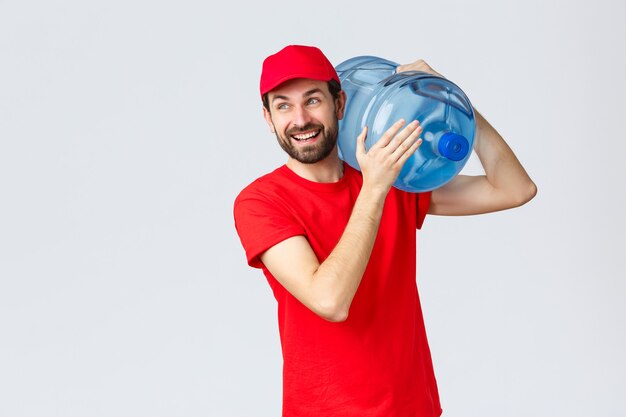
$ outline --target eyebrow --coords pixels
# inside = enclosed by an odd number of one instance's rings
[[[313,89],[306,91],[303,95],[303,97],[308,97],[315,94],[320,93],[324,94],[323,93],[323,91],[319,88],[313,88]],[[273,103],[274,101],[278,99],[289,100],[289,97],[282,95],[277,95],[272,98],[271,102]]]

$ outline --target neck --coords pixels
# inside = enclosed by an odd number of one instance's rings
[[[329,156],[319,162],[311,164],[304,164],[292,158],[289,158],[286,165],[295,173],[301,177],[310,181],[324,183],[331,183],[339,181],[343,176],[343,163],[338,155],[337,148],[336,146]]]

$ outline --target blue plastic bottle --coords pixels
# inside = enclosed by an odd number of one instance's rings
[[[407,122],[418,120],[423,128],[422,137],[423,143],[405,164],[393,186],[409,192],[422,192],[435,189],[445,184],[459,173],[469,158],[474,141],[475,121],[473,109],[469,100],[460,88],[448,80],[425,72],[413,71],[396,73],[397,63],[373,56],[359,56],[345,61],[336,67],[343,90],[348,94],[344,117],[339,124],[339,153],[341,158],[354,168],[360,169],[356,158],[356,138],[364,126],[368,125],[367,150],[371,147],[393,123],[403,117]]]

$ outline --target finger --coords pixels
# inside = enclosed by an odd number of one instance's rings
[[[396,161],[400,159],[404,154],[410,150],[410,149],[419,138],[423,130],[421,126],[418,126],[396,149],[391,156]]]
[[[357,143],[356,150],[357,154],[365,154],[366,152],[365,144],[365,140],[367,136],[367,126],[364,126],[361,132],[358,136],[357,139]]]
[[[387,146],[391,141],[400,129],[405,123],[405,119],[400,119],[393,124],[381,137],[372,148],[383,148]]]
[[[396,162],[398,164],[402,167],[410,157],[411,156],[415,153],[418,148],[422,145],[423,141],[420,137],[419,139],[412,143],[412,144],[399,158]]]
[[[410,137],[416,138],[421,133],[422,129],[417,120],[411,122],[408,126],[396,135],[386,148],[389,153],[392,154]]]
[[[398,66],[396,70],[396,72],[401,72],[413,70],[414,71],[423,71],[424,66],[428,66],[423,59],[419,59],[409,64],[403,64]]]

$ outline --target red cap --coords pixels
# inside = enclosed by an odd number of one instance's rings
[[[264,60],[260,82],[260,89],[261,97],[279,85],[289,80],[297,78],[306,78],[323,81],[329,81],[333,79],[340,83],[339,78],[335,69],[325,55],[318,48],[310,46],[294,45],[290,45],[275,54],[269,56]]]

